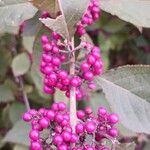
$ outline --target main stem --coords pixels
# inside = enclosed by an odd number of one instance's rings
[[[76,112],[76,89],[75,87],[71,87],[70,92],[70,121],[74,134],[75,132],[75,128],[77,119]],[[70,63],[70,75],[75,75],[75,59],[74,44],[74,39],[73,37],[71,41],[72,53]]]

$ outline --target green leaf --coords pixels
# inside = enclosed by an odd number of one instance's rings
[[[22,33],[23,37],[23,44],[26,50],[30,53],[34,52],[33,51],[33,47],[36,35],[40,30],[42,26],[42,23],[39,21],[40,13],[39,11],[34,17],[26,21],[25,20],[25,25],[23,31],[23,35]]]
[[[126,128],[131,130],[135,132],[144,133],[150,133],[150,111],[149,113],[150,105],[150,91],[149,93],[150,85],[150,66],[142,65],[136,65],[134,66],[129,66],[121,67],[117,69],[111,70],[105,73],[100,77],[96,80],[100,87],[101,86],[109,103],[111,108],[115,112],[120,116],[120,120],[121,122]]]
[[[135,25],[135,26],[142,27],[150,27],[150,8],[150,1],[146,0],[128,0],[101,0],[100,3],[100,5],[101,9],[107,12],[117,16],[122,19]]]
[[[1,46],[0,48],[0,76],[5,76],[6,73],[8,68],[11,63],[12,58],[11,53],[11,52],[7,50],[2,48]]]
[[[4,85],[0,85],[0,103],[5,103],[10,102],[14,100],[14,96],[12,90],[11,92],[10,88],[7,87],[9,86]]]
[[[16,144],[13,149],[14,150],[27,150],[30,149],[26,146],[21,145],[17,144]]]
[[[59,90],[58,89],[55,93],[54,98],[55,102],[62,102],[62,101],[66,103],[66,105],[69,101],[70,100],[66,97],[65,93]]]
[[[28,72],[28,71],[30,67],[30,63],[31,63],[29,59],[29,57],[26,53],[22,53],[18,55],[13,59],[12,64],[12,69],[15,76],[18,76],[23,75]]]
[[[123,29],[127,23],[119,19],[113,18],[115,19],[110,20],[103,28],[105,31],[113,33],[121,31]]]
[[[26,50],[31,54],[32,54],[33,50],[33,46],[35,38],[34,36],[23,36],[23,44]]]
[[[29,141],[28,134],[30,130],[30,125],[28,125],[28,124],[21,121],[18,121],[10,131],[8,131],[8,132],[5,137],[4,136],[3,142],[8,142],[20,144],[27,146],[29,146]]]
[[[58,1],[56,0],[30,0],[31,3],[40,10],[45,11],[47,11],[53,19],[53,16],[55,18],[58,14],[60,10],[59,7]]]
[[[59,16],[55,19],[48,18],[44,19],[39,18],[41,19],[39,20],[52,30],[58,33],[65,38],[69,37],[68,36],[68,31],[66,27],[65,21],[63,16],[61,16],[63,15]]]
[[[115,150],[135,150],[136,145],[133,141],[133,143],[128,143],[120,144],[116,144]]]
[[[59,0],[59,4],[61,9],[62,15],[59,16],[55,19],[48,18],[44,19],[40,19],[46,26],[62,35],[64,38],[69,39],[74,35],[75,31],[75,27],[76,25],[80,20],[88,6],[89,2],[89,0],[76,1],[72,0],[67,1],[65,0]]]
[[[3,1],[0,1],[0,17],[1,15],[0,24],[0,32],[4,32],[17,33],[20,25],[23,21],[28,19],[32,17],[33,17],[37,10],[35,7],[26,0],[7,0]]]
[[[9,111],[9,117],[12,123],[14,124],[19,120],[21,120],[19,119],[23,116],[22,115],[25,111],[26,110],[24,105],[22,103],[16,102],[14,104],[13,102],[10,106]]]

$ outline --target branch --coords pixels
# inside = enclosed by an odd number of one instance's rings
[[[75,128],[77,120],[76,111],[76,89],[75,87],[71,87],[70,92],[70,122],[73,129],[73,132],[75,132]],[[75,75],[75,53],[73,52],[70,60],[70,75]],[[71,47],[72,47],[72,51],[75,51],[74,50],[74,38],[72,38]]]

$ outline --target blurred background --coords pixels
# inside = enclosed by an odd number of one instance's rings
[[[0,150],[25,150],[29,149],[26,147],[27,143],[25,135],[20,135],[20,130],[24,130],[27,126],[23,127],[17,122],[20,120],[21,116],[26,110],[24,103],[24,99],[28,98],[31,106],[34,108],[47,107],[56,99],[60,99],[65,98],[62,94],[58,92],[55,96],[48,96],[42,93],[42,76],[39,72],[38,67],[40,59],[41,48],[40,45],[39,38],[42,33],[49,32],[46,28],[42,30],[42,25],[38,21],[39,14],[36,14],[34,18],[24,22],[20,27],[20,30],[18,34],[11,34],[7,33],[3,34],[0,34]],[[87,28],[88,34],[91,39],[95,44],[101,48],[102,56],[104,62],[105,70],[129,64],[150,64],[150,29],[136,27],[130,24],[108,14],[103,12],[100,19],[97,23],[92,26]],[[146,135],[137,135],[133,134],[129,131],[125,131],[121,125],[119,126],[121,134],[119,140],[123,142],[130,142],[135,141],[137,144],[136,150],[150,150],[149,137]],[[94,93],[92,99],[95,103],[87,101],[80,103],[79,108],[90,103],[91,106],[95,108],[96,106],[101,104],[108,107],[107,103],[103,94],[102,94],[100,90]]]

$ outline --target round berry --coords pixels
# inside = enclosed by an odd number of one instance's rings
[[[88,134],[89,133],[93,133],[96,129],[96,124],[92,121],[90,121],[85,124],[85,128]]]
[[[49,126],[49,122],[46,118],[42,118],[39,122],[40,126],[43,128],[48,128]]]
[[[32,120],[32,115],[31,114],[27,112],[27,113],[24,114],[23,117],[22,117],[25,122],[28,122]]]
[[[117,114],[111,114],[108,116],[108,120],[110,124],[114,124],[118,123],[119,119]]]
[[[39,138],[39,132],[36,130],[32,130],[29,135],[30,139],[34,141],[37,141]]]

